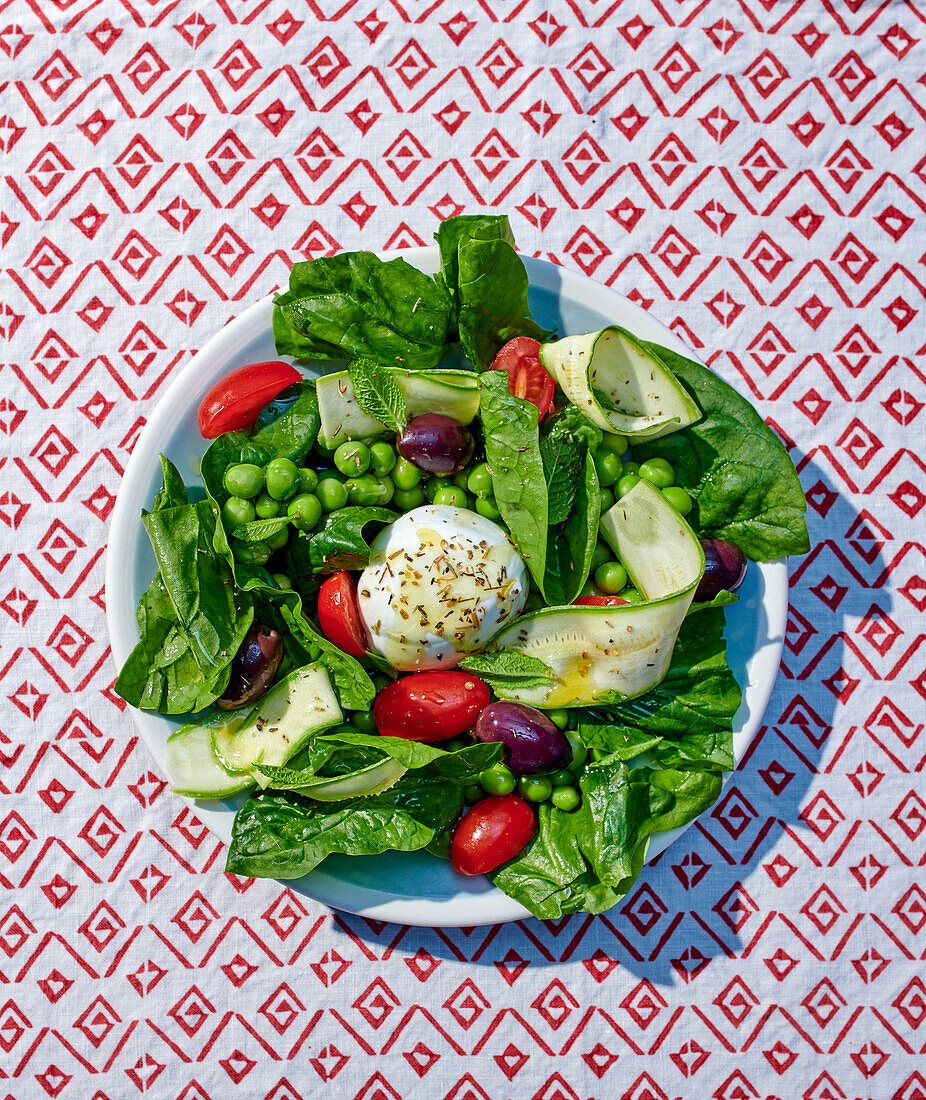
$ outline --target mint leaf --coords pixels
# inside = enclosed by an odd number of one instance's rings
[[[565,521],[570,514],[578,485],[581,462],[579,445],[570,433],[555,431],[540,438],[539,449],[547,484],[548,504],[548,522],[552,525]]]
[[[404,393],[387,368],[370,359],[360,358],[349,365],[348,373],[356,401],[366,415],[396,431],[402,431],[407,421],[407,409]]]
[[[499,696],[503,697],[518,690],[549,686],[553,678],[552,669],[539,658],[525,654],[517,649],[502,649],[494,652],[469,656],[461,662],[460,667],[476,674]]]

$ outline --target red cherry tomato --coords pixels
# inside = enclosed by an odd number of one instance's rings
[[[470,808],[457,826],[450,847],[450,860],[455,870],[464,875],[486,874],[518,854],[533,838],[537,829],[537,821],[528,803],[515,794],[493,796],[483,799]]]
[[[589,596],[580,597],[573,601],[574,605],[585,606],[615,606],[627,604],[629,601],[623,599],[616,595],[587,595]]]
[[[216,383],[204,397],[198,412],[198,427],[204,438],[212,439],[228,431],[252,427],[261,409],[289,385],[302,380],[302,373],[289,364],[277,361],[248,364],[231,372]]]
[[[332,575],[320,587],[318,597],[318,619],[323,633],[331,642],[344,652],[356,658],[362,658],[368,647],[366,635],[359,613],[356,586],[353,578],[349,572],[343,571]]]
[[[478,677],[460,670],[435,670],[416,673],[400,678],[381,689],[374,700],[372,711],[378,733],[426,743],[439,741],[459,735],[471,727],[481,711],[490,701],[490,690]]]
[[[504,370],[508,373],[510,393],[529,401],[538,407],[538,420],[542,419],[549,409],[553,399],[555,383],[551,375],[541,366],[539,358],[540,342],[528,337],[517,337],[507,342],[498,352],[490,369]]]

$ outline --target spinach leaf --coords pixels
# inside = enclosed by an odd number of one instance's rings
[[[162,487],[155,496],[151,511],[156,512],[166,508],[185,505],[189,503],[188,492],[181,476],[175,465],[165,456],[161,453],[160,460],[163,482]],[[146,515],[147,511],[143,509],[142,516]]]
[[[320,633],[306,615],[300,593],[294,590],[281,590],[264,568],[236,563],[236,577],[239,588],[255,601],[258,620],[278,630],[283,639],[286,652],[295,668],[308,663],[321,662],[329,669],[342,706],[350,710],[367,710],[375,695],[375,688],[368,674],[356,659],[343,652]]]
[[[397,517],[395,512],[383,507],[345,507],[325,515],[322,528],[289,541],[286,552],[288,571],[294,577],[313,573],[363,569],[369,562],[371,547],[364,534],[365,527],[373,522],[379,525],[393,522]]]
[[[716,800],[723,782],[719,774],[703,771],[682,771],[669,768],[628,768],[625,762],[611,758],[585,768],[579,780],[583,804],[570,814],[545,804],[540,807],[537,835],[519,855],[491,875],[492,882],[544,920],[583,910],[596,914],[611,908],[632,886],[642,868],[650,835],[685,824]]]
[[[588,577],[592,558],[597,543],[600,512],[600,489],[596,470],[590,455],[585,455],[571,510],[564,524],[550,527],[548,534],[543,592],[549,605],[571,604],[579,595]]]
[[[256,877],[294,878],[306,874],[330,854],[369,855],[391,850],[410,851],[426,847],[438,833],[450,828],[463,807],[463,788],[497,757],[498,745],[475,745],[455,753],[443,753],[440,758],[403,776],[395,786],[381,794],[331,803],[319,803],[294,794],[267,793],[248,799],[236,814],[226,868],[229,872]]]
[[[677,483],[696,499],[698,523],[701,535],[719,537],[739,545],[752,559],[764,561],[783,555],[807,553],[810,546],[804,515],[807,506],[798,476],[784,445],[749,402],[708,369],[657,344],[648,344],[687,388],[705,415],[700,421],[680,431],[643,444],[639,449],[640,458],[662,457],[673,465]]]
[[[148,589],[141,599],[136,615],[140,631],[140,639],[126,660],[115,682],[114,691],[133,706],[166,714],[183,714],[203,709],[221,695],[227,685],[230,673],[230,664],[206,678],[194,658],[189,642],[180,626],[160,575],[156,573]]]
[[[516,336],[527,336],[542,341],[552,334],[531,319],[528,304],[528,278],[523,263],[512,245],[505,239],[486,240],[473,239],[460,242],[458,249],[458,329],[463,350],[479,372],[487,370],[501,347]]]
[[[458,319],[459,305],[459,265],[458,254],[460,246],[473,239],[504,241],[514,249],[515,241],[506,215],[475,214],[454,216],[443,221],[434,236],[439,248],[441,259],[441,274],[437,277],[448,290],[453,304],[451,330],[447,332],[449,341],[459,339]]]
[[[290,275],[289,290],[275,299],[274,328],[278,351],[300,358],[347,359],[370,357],[383,364],[422,369],[437,366],[443,354],[450,314],[450,301],[446,289],[402,259],[383,261],[370,252],[350,252],[295,264]]]
[[[300,466],[314,445],[320,425],[320,419],[314,381],[304,380],[288,387],[275,397],[259,414],[253,434],[250,438],[250,446],[271,452],[274,457],[285,457]]]
[[[538,446],[537,410],[535,405],[509,393],[507,375],[501,371],[488,371],[480,377],[480,414],[485,442],[487,461],[492,473],[496,503],[519,551],[538,586],[543,589],[548,535],[548,510],[546,480]]]
[[[205,677],[210,678],[230,663],[244,638],[253,618],[252,601],[236,592],[228,561],[217,553],[218,544],[227,545],[218,518],[216,505],[208,500],[192,504],[176,506],[147,514],[142,520],[154,550],[163,583],[197,664]]]
[[[552,668],[540,659],[512,648],[467,657],[460,663],[460,667],[476,674],[498,695],[503,698],[519,690],[548,686],[553,678]]]
[[[357,359],[349,366],[348,373],[355,399],[362,410],[366,415],[396,431],[400,431],[404,428],[407,418],[407,411],[404,393],[387,368],[383,367],[369,359]]]
[[[548,507],[548,520],[551,525],[563,522],[569,516],[576,494],[583,458],[578,441],[568,432],[551,432],[540,436],[539,449],[547,485]]]
[[[721,742],[724,754],[723,767],[732,767],[732,722],[741,702],[742,692],[726,660],[726,649],[723,634],[725,620],[722,607],[703,609],[687,617],[681,627],[666,678],[643,695],[606,708],[608,719],[613,724],[677,739],[693,735],[722,735]]]

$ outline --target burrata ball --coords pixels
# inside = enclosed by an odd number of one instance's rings
[[[429,504],[409,512],[381,531],[373,544],[370,562],[358,581],[359,610],[373,649],[401,672],[455,667],[466,655],[482,650],[496,633],[520,613],[527,597],[528,583],[525,565],[506,533],[497,524],[467,509]]]

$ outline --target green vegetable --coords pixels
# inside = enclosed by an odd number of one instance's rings
[[[524,775],[517,782],[517,793],[528,802],[541,803],[549,799],[553,789],[552,782],[548,776],[540,775]]]
[[[249,500],[235,496],[230,496],[222,507],[222,520],[227,529],[233,531],[238,527],[254,522],[256,515],[255,508]]]
[[[291,541],[287,549],[287,571],[294,576],[305,576],[313,573],[363,569],[369,562],[371,547],[363,533],[368,524],[376,523],[380,525],[393,522],[397,515],[390,510],[377,507],[343,507],[327,514],[320,529]],[[320,492],[324,481],[318,486]]]
[[[391,445],[383,441],[372,443],[370,448],[371,470],[376,477],[384,477],[389,475],[396,465],[397,457],[395,450]]]
[[[696,500],[699,534],[730,540],[756,561],[770,560],[782,555],[806,553],[810,546],[804,515],[806,503],[797,473],[785,447],[749,402],[710,370],[659,345],[648,345],[673,371],[703,410],[703,419],[681,431],[641,445],[642,458],[663,458],[673,466],[676,482]]]
[[[337,469],[347,477],[356,477],[366,473],[370,465],[370,448],[364,443],[360,441],[354,442],[344,442],[337,447],[334,454],[334,462]]]
[[[294,794],[268,792],[246,801],[236,815],[226,869],[235,874],[262,877],[295,878],[306,874],[330,854],[369,855],[391,850],[410,851],[426,847],[441,831],[449,829],[463,808],[463,789],[497,758],[499,745],[476,745],[456,753],[445,753],[425,766],[406,773],[392,788],[383,793],[330,804],[314,802]]]
[[[597,542],[601,501],[595,465],[587,455],[583,459],[570,514],[563,524],[550,527],[548,534],[543,593],[549,605],[571,604],[579,595],[588,577],[592,558]]]
[[[249,498],[257,496],[264,487],[264,470],[260,467],[251,463],[241,463],[229,467],[226,471],[223,479],[225,488],[232,497]]]
[[[343,482],[332,476],[325,476],[320,479],[316,490],[316,494],[325,512],[332,513],[344,508],[348,500],[348,490]]]
[[[296,491],[300,478],[299,469],[293,461],[285,457],[278,457],[270,462],[267,467],[265,476],[267,492],[271,498],[282,501],[288,498]]]
[[[398,490],[409,491],[415,489],[422,480],[422,471],[404,458],[399,458],[392,472],[392,478]]]
[[[383,262],[371,252],[351,252],[295,264],[290,274],[289,291],[277,297],[274,313],[274,330],[277,352],[298,358],[351,359],[370,357],[381,364],[423,369],[436,366],[443,355],[450,315],[450,301],[445,289],[401,258]]]
[[[394,431],[401,431],[407,422],[407,408],[404,393],[389,371],[371,359],[357,359],[349,366],[348,373],[356,402],[365,414]]]
[[[553,789],[550,798],[552,805],[556,808],[565,812],[571,812],[577,808],[581,802],[581,797],[577,789],[569,785],[562,785]]]
[[[480,784],[486,793],[493,796],[503,796],[513,792],[517,782],[516,778],[512,770],[502,763],[497,763],[480,773],[479,779]]]
[[[568,518],[575,498],[583,460],[582,449],[578,440],[569,432],[555,431],[539,437],[539,449],[547,485],[548,507],[548,523],[553,524],[561,523]]]
[[[477,675],[498,695],[520,688],[543,687],[552,683],[553,673],[549,666],[539,658],[525,654],[515,649],[506,649],[494,652],[467,656],[460,662],[460,667]]]
[[[264,407],[257,419],[252,438],[253,445],[265,448],[278,457],[289,459],[298,465],[302,463],[313,447],[317,438],[320,421],[314,381],[304,380],[286,388]]]
[[[537,411],[536,406],[509,393],[506,373],[490,371],[480,377],[480,417],[482,422],[488,464],[492,469],[495,501],[528,569],[538,585],[543,588],[548,536],[548,510],[546,480],[542,460],[539,453]]]

